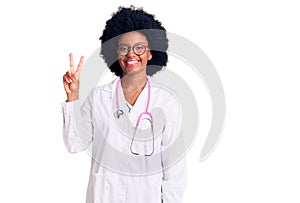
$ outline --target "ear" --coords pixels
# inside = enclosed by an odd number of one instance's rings
[[[148,60],[151,60],[152,59],[152,55],[151,51],[149,51],[148,56]]]

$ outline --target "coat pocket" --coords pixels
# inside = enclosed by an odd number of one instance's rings
[[[116,173],[111,172],[107,172],[105,178],[105,194],[107,194],[105,197],[105,203],[125,203],[126,201],[126,183],[127,177],[125,176],[120,175]]]
[[[95,173],[93,172],[91,173],[88,187],[87,198],[87,203],[125,203],[126,201],[126,177],[124,177],[118,174],[112,173],[108,171],[104,171],[106,172],[99,172]]]
[[[100,173],[102,172],[96,173],[92,172],[90,175],[88,187],[87,192],[86,203],[105,203],[105,189],[105,173]]]

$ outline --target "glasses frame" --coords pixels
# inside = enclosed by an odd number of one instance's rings
[[[142,55],[148,50],[149,46],[147,45],[141,44],[137,44],[133,46],[132,46],[121,44],[122,45],[118,45],[117,50],[118,55],[121,56],[127,56],[129,54],[132,49],[133,51],[133,53],[138,56],[141,56]],[[141,46],[145,47],[144,51],[141,53],[136,53],[135,47],[139,47],[137,46]],[[126,54],[120,54],[119,48],[122,46],[123,47],[127,47],[127,49],[128,49]]]

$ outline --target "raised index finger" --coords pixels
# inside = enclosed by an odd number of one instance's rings
[[[69,55],[70,65],[70,69],[71,73],[74,73],[74,64],[73,55],[71,52]]]

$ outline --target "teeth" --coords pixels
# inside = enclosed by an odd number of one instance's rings
[[[134,61],[127,61],[128,64],[132,65],[133,64],[137,64],[139,62],[136,60],[132,60]]]

